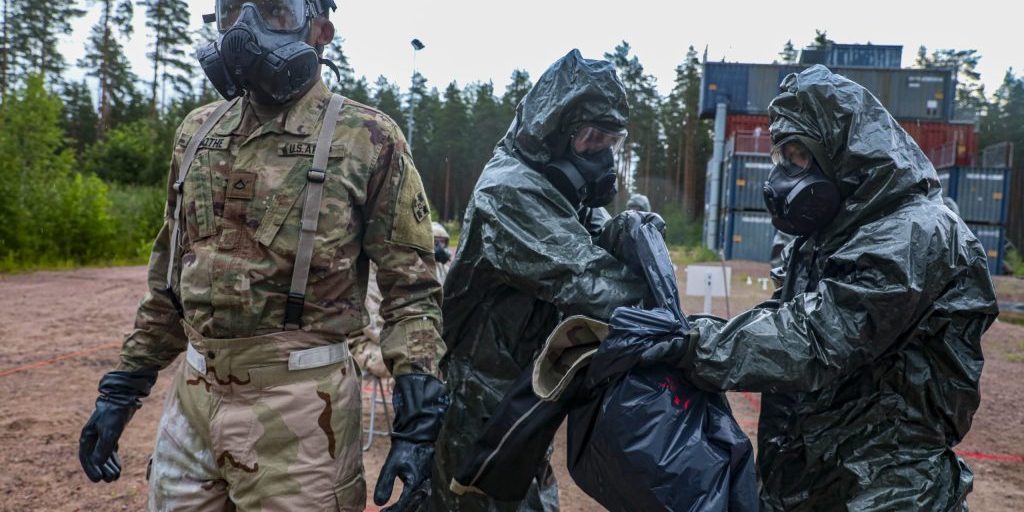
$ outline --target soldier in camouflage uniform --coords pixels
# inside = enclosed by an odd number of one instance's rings
[[[125,339],[118,369],[103,376],[95,411],[82,432],[79,457],[90,479],[112,481],[121,473],[115,442],[161,370],[186,351],[165,406],[149,471],[151,510],[364,510],[366,493],[360,449],[360,386],[346,340],[369,321],[364,305],[370,261],[376,264],[383,297],[383,360],[396,379],[393,446],[379,478],[375,501],[382,506],[389,498],[396,475],[406,484],[398,509],[424,497],[436,433],[448,402],[436,370],[443,350],[440,338],[440,286],[435,277],[430,219],[422,184],[402,135],[390,118],[373,109],[331,94],[320,80],[318,60],[315,75],[284,103],[267,102],[255,82],[238,97],[201,107],[188,115],[177,132],[171,165],[165,223],[155,242],[150,261],[149,289],[138,310],[134,329]],[[334,1],[279,0],[305,12],[305,41],[319,51],[335,33],[325,14]],[[248,19],[270,24],[254,4],[235,5],[234,28],[220,19],[230,14],[216,2],[224,40]],[[304,271],[303,253],[308,257],[308,279],[296,294],[295,278]]]

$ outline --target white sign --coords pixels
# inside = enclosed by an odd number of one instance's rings
[[[731,267],[725,267],[724,272],[722,266],[713,266],[691,265],[686,268],[686,295],[691,296],[704,296],[710,288],[710,295],[714,297],[725,297],[727,290],[731,292]]]

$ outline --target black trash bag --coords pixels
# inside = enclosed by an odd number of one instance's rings
[[[620,367],[623,360],[632,360],[628,352],[639,353],[655,345],[685,338],[688,325],[680,307],[674,270],[661,234],[647,224],[634,234],[645,273],[658,309],[646,310],[619,308],[612,317],[610,336],[603,341],[588,370],[586,380],[590,390],[603,389],[602,396],[570,410],[568,428],[569,472],[581,489],[610,511],[662,510],[681,511],[758,511],[759,502],[751,442],[735,421],[724,395],[701,390],[689,382],[682,370],[663,363],[627,369]],[[600,354],[614,348],[618,358],[602,358]],[[623,347],[630,349],[623,358]]]
[[[688,382],[682,371],[665,364],[633,368],[640,355],[659,343],[676,342],[686,335],[688,324],[682,313],[672,264],[661,234],[650,224],[638,227],[630,235],[637,243],[637,250],[655,305],[655,309],[619,308],[612,315],[610,332],[602,341],[594,336],[601,322],[593,322],[588,329],[578,329],[570,344],[586,350],[565,353],[587,354],[570,364],[581,364],[592,356],[590,367],[571,378],[563,391],[551,400],[538,399],[537,360],[517,379],[456,471],[449,487],[455,494],[480,493],[502,501],[521,501],[540,470],[546,468],[547,450],[564,418],[569,417],[569,472],[583,490],[611,511],[681,510],[746,512],[759,510],[751,443],[736,423],[723,395],[698,389]],[[559,326],[544,347],[566,333],[563,327],[581,319],[574,316]],[[613,350],[617,357],[601,358],[601,353]]]

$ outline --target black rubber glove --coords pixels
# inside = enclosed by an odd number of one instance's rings
[[[610,334],[602,343],[590,362],[587,372],[586,385],[592,388],[616,378],[632,369],[662,363],[674,365],[683,357],[689,344],[689,338],[682,323],[668,310],[659,308],[650,310],[644,310],[632,308],[619,308],[612,314]]]
[[[96,401],[95,410],[83,428],[80,436],[79,449],[80,462],[88,478],[94,482],[104,481],[109,482],[117,480],[121,473],[121,463],[117,453],[118,441],[125,427],[135,412],[141,405],[140,399],[148,396],[157,378],[158,371],[154,368],[146,368],[134,371],[113,371],[104,375],[99,382],[99,397]]]
[[[440,380],[425,374],[410,374],[396,377],[393,398],[395,414],[391,438],[391,447],[380,473],[374,493],[374,501],[377,506],[384,506],[392,496],[395,477],[402,479],[404,488],[400,497],[392,506],[382,509],[382,512],[416,511],[429,498],[431,490],[431,468],[435,451],[434,445],[442,425],[442,420],[450,402],[445,386]]]
[[[637,251],[639,228],[647,223],[655,226],[659,232],[664,233],[665,221],[656,213],[634,211],[630,210],[617,215],[608,222],[597,240],[597,245],[605,249],[619,260],[627,265],[639,275],[643,275],[641,263]]]

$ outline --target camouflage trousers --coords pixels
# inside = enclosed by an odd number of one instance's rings
[[[298,330],[248,338],[208,340],[186,325],[191,345],[186,364],[182,364],[166,402],[149,471],[149,509],[153,511],[273,511],[292,510],[325,511],[361,511],[365,508],[366,491],[360,446],[361,423],[359,379],[347,349],[325,356],[327,349],[299,352],[324,345],[323,339]]]

